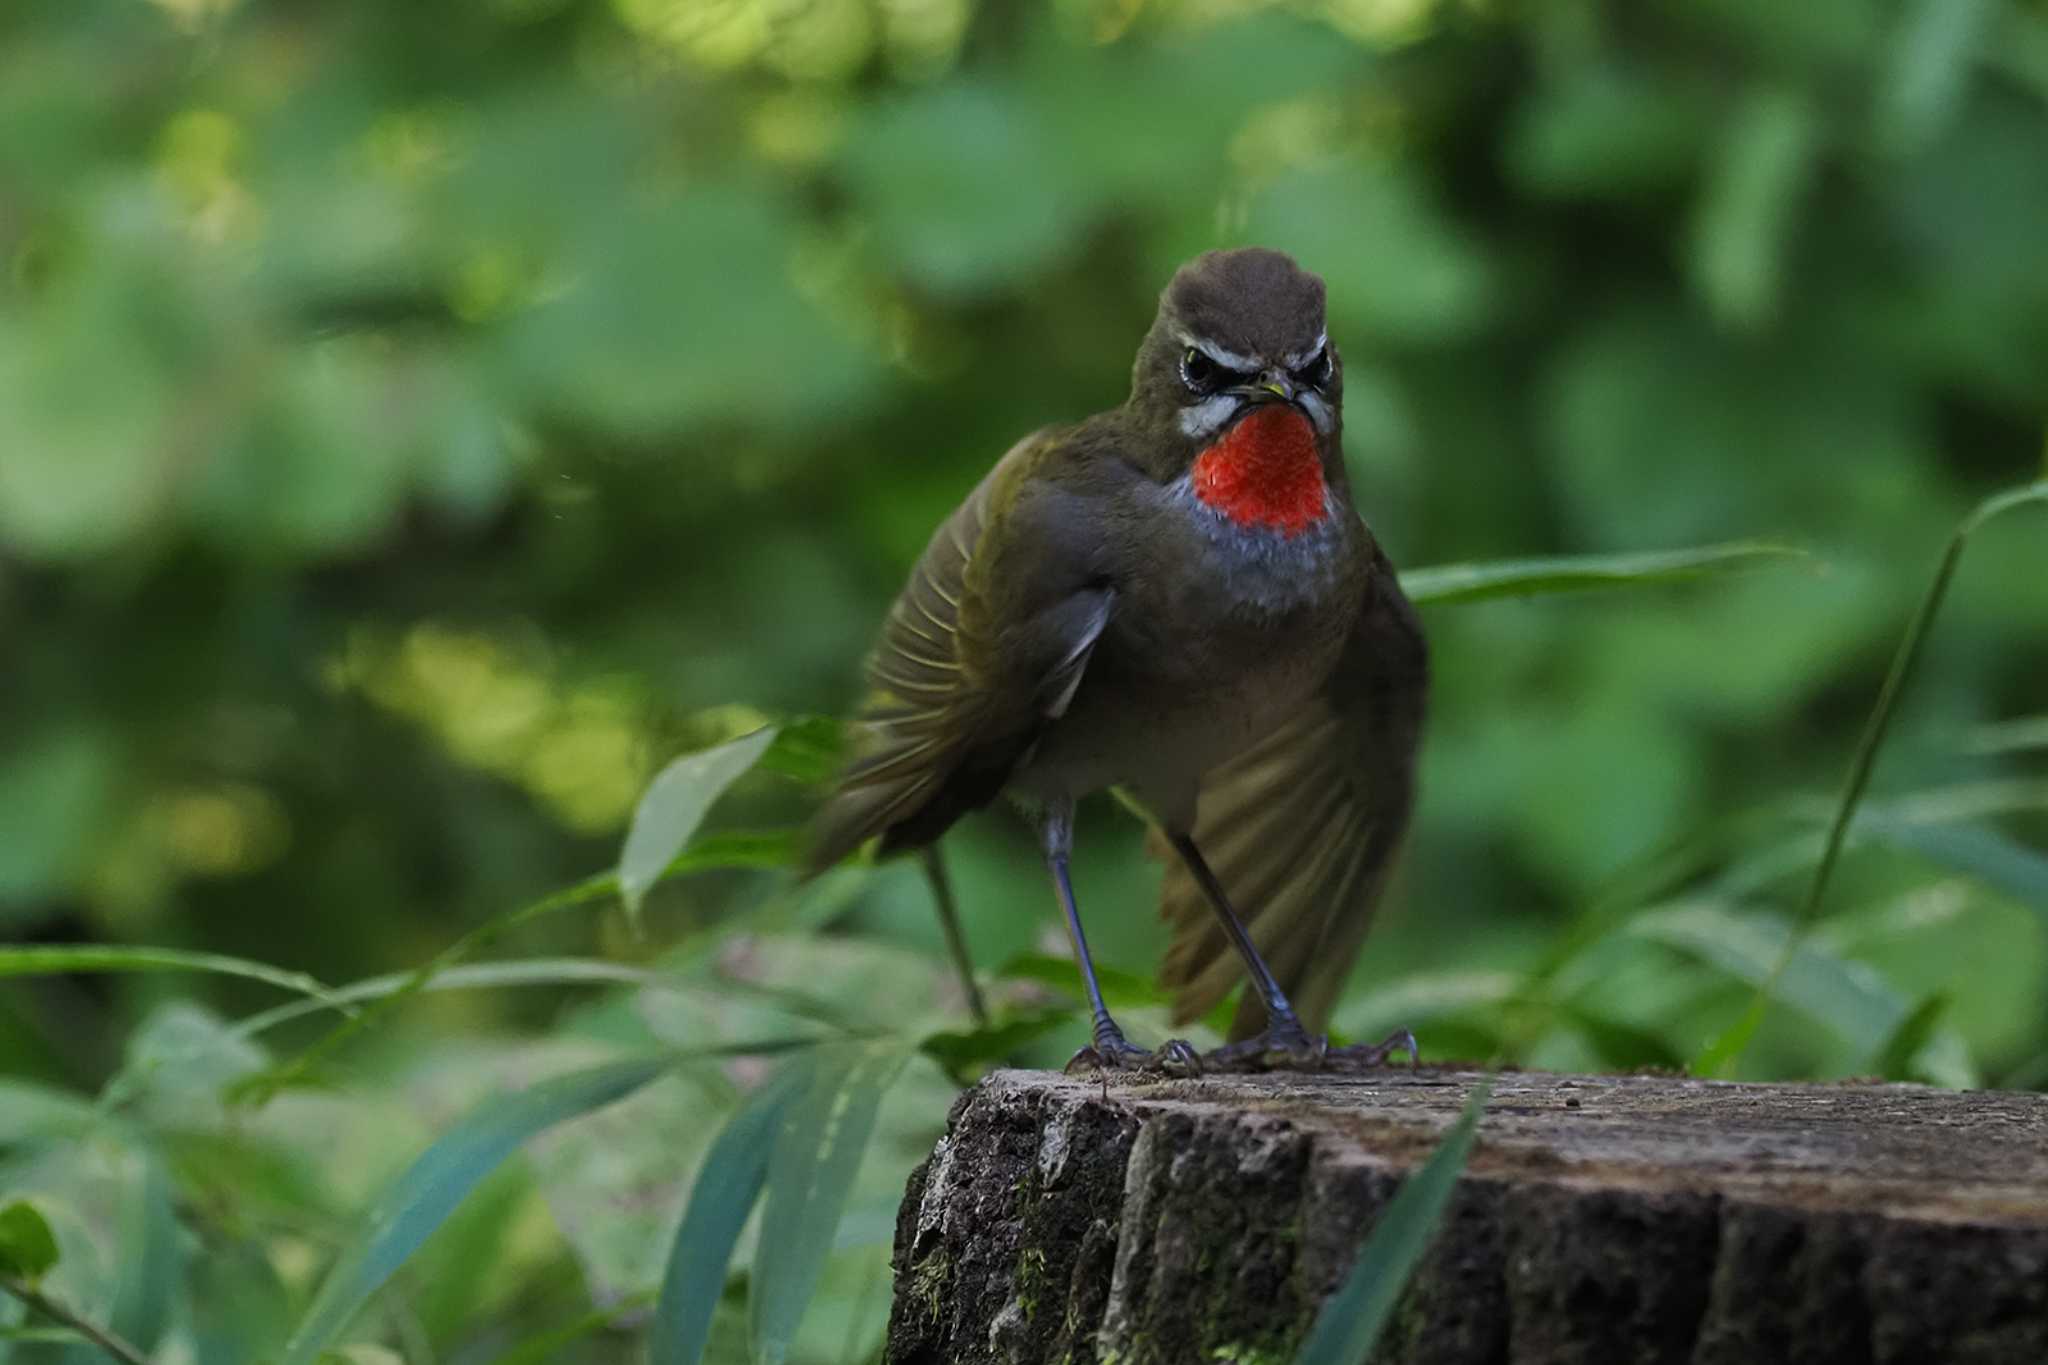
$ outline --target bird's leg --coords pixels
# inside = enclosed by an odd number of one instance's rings
[[[1172,834],[1172,844],[1213,907],[1227,935],[1245,965],[1267,1013],[1268,1025],[1263,1034],[1213,1050],[1205,1059],[1210,1066],[1221,1068],[1279,1065],[1311,1066],[1320,1064],[1328,1050],[1328,1038],[1308,1034],[1269,968],[1261,958],[1216,876],[1189,835]]]
[[[1190,1045],[1179,1039],[1168,1040],[1155,1054],[1129,1043],[1106,1007],[1082,927],[1071,884],[1069,866],[1072,838],[1072,801],[1060,800],[1047,805],[1041,829],[1044,857],[1053,878],[1093,1013],[1092,1044],[1079,1050],[1066,1066],[1071,1071],[1078,1063],[1107,1069],[1142,1067],[1193,1073],[1200,1070],[1199,1058]]]

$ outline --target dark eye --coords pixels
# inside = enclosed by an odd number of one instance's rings
[[[1333,361],[1327,344],[1307,363],[1294,371],[1294,378],[1303,385],[1318,389],[1328,382],[1333,373]]]
[[[1180,368],[1183,382],[1190,391],[1199,395],[1214,392],[1223,374],[1222,369],[1204,353],[1197,348],[1189,347],[1183,355]]]

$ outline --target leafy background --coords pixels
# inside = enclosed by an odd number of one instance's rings
[[[684,1194],[726,1118],[767,1095],[806,1113],[861,1046],[882,1101],[834,1236],[798,1236],[770,1168],[760,1271],[749,1233],[710,1329],[710,1359],[772,1358],[795,1313],[794,1361],[869,1359],[887,1307],[886,1244],[901,1179],[938,1131],[956,1077],[999,1055],[1054,1065],[1082,1038],[1043,881],[1022,831],[998,813],[948,841],[972,949],[1007,1030],[972,1032],[914,865],[852,868],[802,889],[778,866],[829,765],[831,726],[798,723],[723,797],[687,868],[651,889],[636,929],[604,880],[646,783],[673,756],[847,704],[870,630],[930,528],[1017,433],[1117,402],[1160,283],[1187,254],[1242,240],[1285,246],[1326,277],[1349,380],[1348,447],[1365,511],[1402,565],[1648,551],[1760,536],[1805,547],[1812,559],[1694,583],[1430,608],[1438,680],[1416,836],[1337,1023],[1351,1037],[1416,1027],[1426,1055],[1593,1068],[1700,1061],[1755,1079],[1880,1073],[1957,1085],[2048,1086],[2048,630],[2042,509],[2018,508],[1972,537],[1819,918],[1791,937],[1828,810],[1893,648],[1952,528],[1983,496],[2043,474],[2048,366],[2048,12],[1998,0],[1573,0],[1532,8],[1446,1],[501,0],[464,4],[267,0],[15,0],[0,13],[0,947],[0,1199],[28,1198],[56,1232],[48,1292],[170,1360],[265,1360],[322,1311],[353,1361],[635,1360],[677,1326],[658,1294]],[[1145,1036],[1164,1027],[1144,982],[1161,944],[1136,826],[1108,801],[1083,811],[1078,882],[1093,934]],[[353,1315],[329,1302],[416,1158],[470,1136],[476,1189]],[[308,986],[182,969],[125,948],[215,953],[377,993],[494,918],[576,885],[309,1058],[333,1010],[270,1011]],[[518,1145],[519,1121],[578,1112],[649,1054],[670,1059],[619,1103]],[[94,1360],[24,1327],[0,1359]],[[1768,985],[1776,1002],[1746,1048],[1717,1050]]]

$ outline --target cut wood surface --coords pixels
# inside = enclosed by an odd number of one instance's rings
[[[1932,1362],[2048,1363],[2048,1096],[1879,1084],[1751,1085],[1671,1077],[1508,1073],[1499,1078],[1465,1177],[1375,1359],[1448,1365],[1586,1361],[1745,1365],[1777,1360],[1922,1365]],[[1404,1175],[1424,1161],[1480,1077],[1472,1071],[1392,1068],[1365,1073],[1139,1080],[1000,1071],[961,1098],[933,1155],[912,1174],[898,1219],[890,1361],[1135,1365],[1287,1361]]]

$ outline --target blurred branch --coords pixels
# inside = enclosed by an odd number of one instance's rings
[[[109,1355],[130,1365],[150,1365],[149,1356],[110,1329],[99,1327],[26,1282],[13,1276],[0,1275],[0,1290],[14,1297],[39,1314],[63,1325],[99,1347]]]

